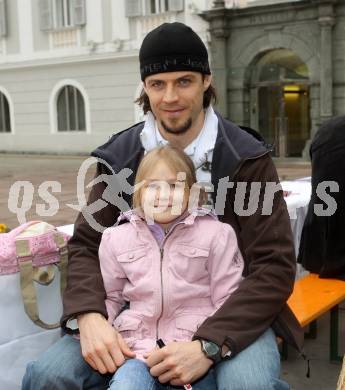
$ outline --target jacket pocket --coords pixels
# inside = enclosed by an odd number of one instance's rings
[[[177,244],[172,251],[172,260],[169,265],[174,269],[181,279],[185,280],[190,283],[195,282],[203,278],[208,277],[207,265],[207,261],[209,257],[209,248],[200,248],[183,244]]]
[[[148,251],[146,247],[139,247],[141,248],[134,249],[121,254],[122,255],[118,255],[117,258],[120,263],[129,263],[134,262],[143,258],[146,256],[147,252]]]
[[[209,248],[200,248],[183,244],[180,244],[176,245],[176,251],[180,253],[182,255],[187,256],[194,260],[203,260],[203,259],[208,257],[209,255]]]
[[[149,256],[149,248],[142,246],[130,250],[124,253],[117,255],[117,260],[123,269],[126,276],[130,282],[134,284],[138,281],[148,276],[151,271],[152,261],[151,256]]]
[[[180,316],[175,319],[176,332],[176,336],[175,339],[178,340],[191,340],[193,336],[199,327],[205,320],[208,316],[200,315],[189,314],[187,315]]]
[[[135,340],[140,339],[141,337],[141,325],[142,321],[141,318],[130,314],[124,311],[114,320],[113,325],[115,329],[119,332],[126,342],[130,347],[134,344]]]

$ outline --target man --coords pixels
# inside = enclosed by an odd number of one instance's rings
[[[345,145],[345,116],[339,116],[328,120],[323,123],[313,138],[310,149],[310,155],[312,163],[312,192],[307,214],[302,231],[298,260],[308,271],[319,274],[321,278],[336,278],[345,281],[345,245],[344,238],[345,204],[345,177],[344,173],[345,165],[344,155]],[[322,196],[323,189],[331,193]],[[328,203],[327,207],[323,206],[323,202]]]
[[[113,136],[107,143],[94,151],[93,155],[106,161],[117,174],[124,168],[130,168],[134,172],[128,180],[132,184],[140,160],[145,152],[167,142],[184,149],[194,162],[198,180],[213,184],[212,199],[222,221],[231,224],[237,233],[239,244],[246,262],[245,278],[238,289],[217,312],[200,326],[191,342],[173,343],[160,350],[154,351],[147,360],[152,375],[157,376],[161,382],[180,385],[196,381],[213,366],[219,389],[289,389],[288,385],[279,379],[280,363],[273,329],[299,349],[302,336],[298,324],[285,304],[293,286],[295,271],[295,259],[288,214],[281,190],[275,193],[271,215],[263,215],[264,185],[260,189],[258,207],[252,214],[236,212],[235,189],[230,183],[225,189],[224,207],[219,207],[222,198],[221,183],[224,191],[224,177],[236,182],[278,182],[277,174],[268,151],[259,140],[214,112],[210,104],[213,94],[207,51],[199,37],[188,27],[180,23],[162,24],[146,36],[140,50],[140,67],[144,90],[139,100],[147,114],[147,120]],[[39,361],[30,365],[24,380],[24,389],[41,389],[46,385],[48,389],[101,388],[109,378],[105,373],[113,373],[125,360],[134,356],[117,331],[108,324],[104,300],[104,289],[99,268],[98,250],[101,234],[91,228],[83,214],[77,217],[74,234],[69,243],[69,264],[68,285],[65,293],[62,326],[68,331],[76,318],[80,334],[81,356],[79,342],[68,335],[45,353]],[[119,209],[110,203],[94,215],[95,220],[104,227],[112,226],[117,220]],[[99,182],[91,191],[88,202],[93,205],[109,189],[104,182]],[[99,162],[97,176],[109,174],[109,169]],[[124,194],[124,199],[130,202],[130,197]],[[247,188],[246,200],[250,193]]]

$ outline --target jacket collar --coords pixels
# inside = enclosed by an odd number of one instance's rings
[[[201,218],[207,215],[216,220],[219,218],[213,213],[213,211],[207,208],[199,207],[186,212],[186,213],[177,218],[176,223],[182,223],[188,225],[192,225],[196,218]],[[136,209],[131,209],[124,212],[121,212],[118,218],[118,224],[124,221],[128,221],[136,226],[140,225],[145,219],[143,212],[138,208]]]

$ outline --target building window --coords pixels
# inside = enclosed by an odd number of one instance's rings
[[[0,92],[0,133],[4,133],[11,132],[11,128],[10,113],[8,100],[4,94]]]
[[[183,11],[184,7],[184,0],[126,0],[125,7],[126,5],[126,17],[145,16],[145,15],[158,14],[170,11],[174,11],[176,12]]]
[[[57,98],[57,113],[58,131],[86,131],[85,116],[85,106],[83,97],[79,90],[73,86],[69,85],[63,87],[60,91]]]
[[[3,37],[5,37],[7,34],[7,19],[6,0],[0,0],[0,38]]]
[[[55,0],[54,9],[53,7],[54,20],[54,24],[56,28],[58,28],[69,27],[73,25],[72,18],[72,10],[71,5],[72,5],[70,0]]]
[[[81,26],[85,25],[86,21],[86,17],[85,0],[40,0],[39,6],[40,12],[40,24],[41,30],[45,31],[56,30],[70,27]]]
[[[168,0],[147,0],[147,4],[148,8],[147,10],[149,14],[156,14],[165,12],[169,11],[169,4]]]

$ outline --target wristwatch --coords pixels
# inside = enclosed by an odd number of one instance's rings
[[[216,343],[207,340],[199,339],[201,346],[202,351],[205,355],[206,357],[210,359],[216,364],[222,360],[221,349]]]

